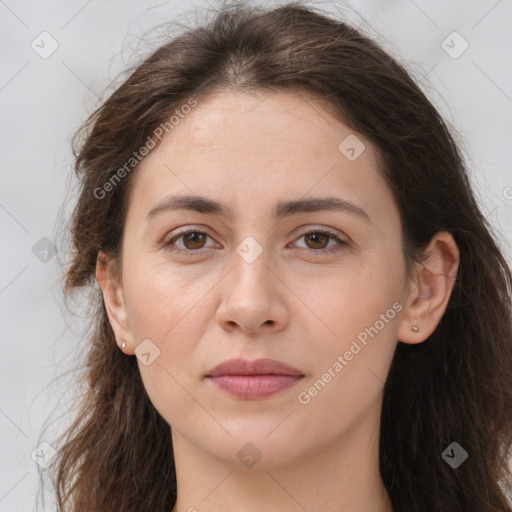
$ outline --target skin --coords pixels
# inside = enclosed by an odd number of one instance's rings
[[[97,275],[118,345],[126,339],[125,353],[132,354],[145,338],[161,352],[148,367],[137,359],[143,382],[152,403],[172,428],[179,497],[172,512],[257,511],[269,509],[284,512],[308,511],[387,512],[393,510],[378,470],[379,424],[384,384],[397,342],[420,343],[429,337],[445,312],[460,260],[457,247],[450,233],[440,232],[431,240],[429,260],[407,277],[401,243],[401,219],[392,195],[378,169],[371,141],[356,133],[366,149],[352,162],[337,147],[354,130],[330,117],[313,98],[297,92],[247,94],[229,91],[200,102],[144,161],[136,171],[124,232],[122,277],[118,282],[108,266],[98,260]],[[204,375],[216,365],[231,357],[276,359],[299,369],[305,376],[297,385],[265,399],[249,400],[232,397],[212,386]],[[350,347],[357,335],[372,325],[397,302],[402,308],[361,349],[307,404],[299,403],[298,394],[308,390]],[[277,201],[327,197],[339,197],[356,204],[368,214],[370,221],[348,211],[305,212],[279,220],[271,215]],[[147,220],[147,213],[169,194],[202,195],[233,207],[230,217],[184,210],[168,211]],[[263,252],[250,264],[236,252],[246,237],[254,237]],[[182,253],[172,252],[163,244],[187,226],[207,233],[207,238],[182,237],[173,243]],[[262,457],[251,467],[244,465],[236,454],[250,441]],[[318,236],[310,240],[304,232],[328,229],[350,245],[341,247],[334,238]],[[196,257],[184,252],[198,249]],[[315,257],[313,249],[326,251]]]

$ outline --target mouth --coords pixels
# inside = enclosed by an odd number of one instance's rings
[[[205,376],[213,385],[232,396],[245,399],[262,399],[283,391],[297,384],[305,375],[298,370],[282,362],[270,359],[260,359],[253,361],[249,361],[242,359],[230,359],[217,366]]]

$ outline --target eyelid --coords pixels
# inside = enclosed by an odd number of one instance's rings
[[[300,232],[295,238],[294,241],[295,242],[300,239],[304,236],[310,233],[317,233],[324,234],[328,236],[337,243],[333,246],[321,249],[313,249],[305,247],[300,247],[299,249],[312,253],[316,255],[320,255],[324,254],[327,255],[335,253],[340,250],[345,249],[350,246],[351,246],[351,242],[342,238],[344,236],[333,230],[329,228],[311,226]]]
[[[165,238],[162,243],[163,246],[166,247],[170,246],[171,242],[175,242],[185,235],[192,233],[200,233],[205,235],[213,240],[213,236],[209,234],[206,228],[202,227],[196,227],[192,225],[188,225],[181,230],[172,234],[172,236]],[[194,252],[204,251],[204,248],[200,249],[192,250],[178,249],[177,248],[177,252],[186,252],[192,254],[196,253]]]
[[[307,225],[303,229],[299,228],[300,229],[299,234],[295,236],[302,236],[311,232],[317,232],[329,234],[330,236],[339,238],[344,237],[347,239],[346,242],[349,243],[349,237],[342,232],[333,228],[321,226],[321,225]]]

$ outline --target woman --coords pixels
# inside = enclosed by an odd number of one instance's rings
[[[60,510],[87,511],[326,511],[511,512],[506,493],[512,430],[512,383],[511,272],[474,197],[461,156],[443,120],[401,66],[373,42],[348,25],[302,5],[290,4],[274,9],[224,7],[212,22],[179,35],[147,58],[85,123],[75,166],[82,187],[71,225],[75,254],[66,280],[66,292],[92,286],[97,292],[96,328],[89,341],[88,384],[78,417],[63,438],[53,476]]]

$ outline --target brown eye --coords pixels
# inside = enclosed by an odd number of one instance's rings
[[[326,247],[328,243],[331,236],[325,233],[321,232],[311,232],[304,235],[306,242],[313,245],[311,246],[310,244],[310,248],[315,249],[321,249]]]
[[[337,234],[331,232],[315,229],[317,230],[311,230],[302,234],[299,238],[299,240],[304,240],[304,245],[298,245],[297,247],[304,249],[309,249],[310,254],[318,255],[320,256],[335,252],[347,248],[350,244],[350,243],[340,238]]]
[[[201,249],[204,245],[207,235],[204,233],[196,231],[192,231],[182,235],[184,244],[186,248],[193,250],[197,249]]]
[[[163,244],[169,250],[184,253],[188,253],[192,255],[206,247],[207,238],[210,238],[208,234],[199,230],[187,230],[173,237]]]
[[[332,253],[342,249],[347,248],[350,244],[340,238],[334,233],[318,230],[311,230],[302,235],[299,239],[304,239],[306,245],[300,248],[305,249],[309,249],[312,254],[319,255]],[[178,234],[163,244],[167,249],[174,252],[187,253],[191,256],[201,254],[203,249],[208,247],[206,244],[208,238],[212,238],[207,233],[196,229],[192,229]],[[332,240],[333,244],[329,245]]]

